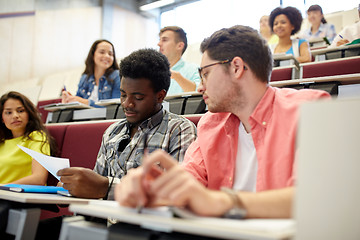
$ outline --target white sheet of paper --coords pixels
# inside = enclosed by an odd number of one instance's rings
[[[61,169],[70,167],[69,160],[70,159],[65,158],[61,158],[49,156],[40,153],[27,148],[19,145],[17,146],[37,161],[46,169],[56,178],[60,181],[60,177],[56,175],[57,171]]]

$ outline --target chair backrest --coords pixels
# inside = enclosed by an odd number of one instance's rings
[[[70,167],[83,167],[93,169],[95,165],[97,157],[98,152],[100,148],[102,138],[104,131],[114,122],[109,122],[86,123],[82,124],[74,124],[68,125],[62,148],[61,157],[70,159]]]
[[[291,80],[292,78],[292,68],[287,67],[285,68],[274,68],[271,74],[270,82],[271,81],[276,81]]]
[[[345,74],[349,74],[360,73],[360,57],[353,57],[349,58],[344,58],[336,60],[331,60],[320,62],[316,62],[302,65],[303,69],[303,78],[307,78],[327,76],[340,75]]]
[[[38,101],[37,105],[37,109],[41,115],[41,119],[43,123],[46,123],[47,117],[49,112],[45,110],[41,107],[43,106],[54,103],[59,103],[61,102],[61,98],[56,98],[58,99],[54,99]]]
[[[63,142],[64,144],[64,139],[67,127],[66,125],[47,125],[46,127],[49,132],[49,133],[54,139],[57,145],[57,151],[56,155],[60,155],[61,151],[62,153]],[[50,186],[54,186],[56,185],[58,181],[55,177],[50,174],[48,176],[47,185]]]
[[[194,115],[184,115],[184,117],[191,121],[195,124],[196,127],[200,119],[203,115],[204,114],[196,114]]]

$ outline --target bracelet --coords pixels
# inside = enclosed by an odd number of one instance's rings
[[[112,177],[112,179],[109,185],[106,193],[104,197],[103,196],[103,200],[107,200],[108,196],[109,193],[113,183],[115,177]]]
[[[223,187],[222,186],[221,191],[227,194],[231,199],[233,203],[233,207],[227,212],[223,215],[224,218],[239,219],[244,218],[246,215],[246,211],[243,207],[242,203],[236,191],[233,190],[229,188]]]

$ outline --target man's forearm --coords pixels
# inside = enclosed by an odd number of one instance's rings
[[[241,192],[238,194],[247,212],[247,218],[290,218],[292,215],[292,207],[294,196],[294,186],[286,188],[255,193],[245,192]]]

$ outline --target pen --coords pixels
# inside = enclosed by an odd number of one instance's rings
[[[147,142],[148,136],[148,132],[147,130],[144,134],[143,141],[143,160],[144,160],[147,154]],[[141,212],[144,206],[140,204],[136,207],[136,212],[138,213],[142,213]]]
[[[64,84],[63,91],[67,91],[66,88],[66,86]]]
[[[339,36],[342,40],[343,38],[343,36],[339,34]]]

